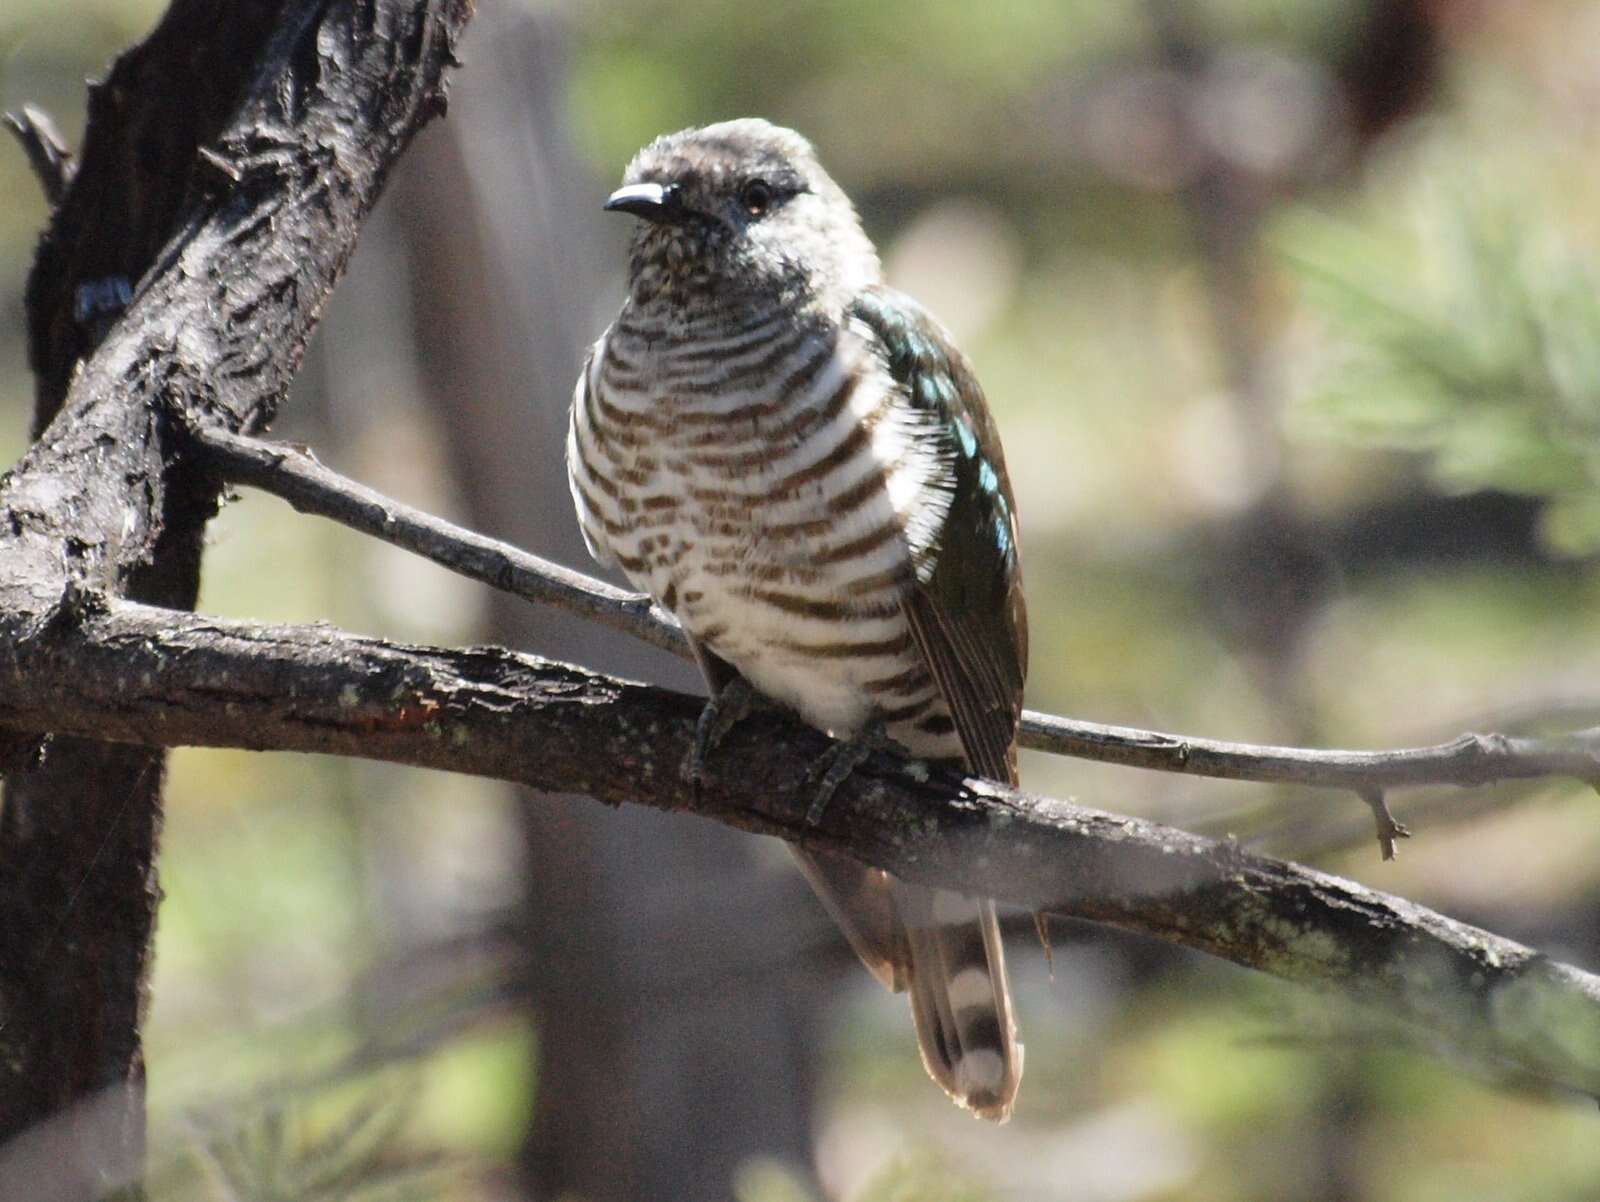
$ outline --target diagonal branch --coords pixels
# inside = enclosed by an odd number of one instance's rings
[[[1383,807],[1383,792],[1397,787],[1443,784],[1467,787],[1545,776],[1568,776],[1589,782],[1600,781],[1600,727],[1549,738],[1470,733],[1434,746],[1383,751],[1352,751],[1272,747],[1192,737],[1082,721],[1029,711],[1024,716],[1022,745],[1033,749],[1124,766],[1223,779],[1349,789],[1373,806],[1386,859],[1393,855],[1393,840],[1406,834]],[[325,467],[309,454],[287,445],[268,443],[209,426],[191,425],[188,433],[210,467],[224,479],[275,494],[301,512],[325,517],[423,556],[445,568],[534,602],[564,609],[689,659],[688,645],[671,616],[644,598],[458,526],[382,495]]]
[[[290,445],[252,438],[190,420],[185,431],[207,466],[225,482],[255,487],[284,499],[300,512],[321,516],[414,553],[463,576],[530,601],[563,609],[687,659],[692,658],[688,643],[673,618],[644,595],[630,593],[495,539],[476,533],[381,494],[324,466],[310,453]]]
[[[700,706],[690,697],[491,647],[450,650],[392,644],[323,627],[273,627],[84,597],[75,614],[63,614],[12,644],[0,706],[0,726],[45,723],[56,730],[149,745],[204,745],[341,754],[494,777],[542,788],[702,815],[737,827],[855,856],[906,877],[1148,934],[1302,984],[1340,990],[1417,1038],[1493,1074],[1600,1095],[1600,978],[1507,940],[1347,880],[1156,824],[1017,792],[877,755],[843,785],[817,825],[807,824],[805,778],[826,737],[779,714],[761,713],[733,732],[714,760],[715,777],[696,794],[677,772]]]
[[[162,413],[184,407],[236,428],[264,428],[287,391],[312,331],[391,167],[422,123],[444,105],[444,79],[471,0],[174,0],[147,38],[118,57],[105,81],[90,87],[87,126],[74,171],[37,114],[13,122],[56,200],[37,251],[26,294],[38,440],[0,481],[0,661],[45,622],[68,620],[95,595],[123,595],[180,610],[194,604],[204,528],[217,503],[209,475],[177,462],[178,437]],[[37,738],[0,740],[0,758],[11,771],[0,811],[0,1146],[30,1132],[53,1171],[47,1180],[20,1175],[0,1162],[0,1198],[88,1200],[138,1177],[144,1149],[144,1072],[140,1035],[159,886],[155,867],[164,758],[149,748],[60,732],[37,762]],[[19,725],[24,736],[53,729],[44,713]]]

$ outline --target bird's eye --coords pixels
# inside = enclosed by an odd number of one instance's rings
[[[773,189],[764,179],[754,179],[745,183],[740,193],[740,202],[749,214],[754,217],[760,217],[767,211],[773,201]]]

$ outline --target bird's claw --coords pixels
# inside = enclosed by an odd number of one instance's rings
[[[706,761],[733,728],[752,712],[756,698],[754,690],[744,678],[736,676],[721,690],[708,699],[698,718],[693,743],[681,766],[682,779],[697,793],[706,777]]]
[[[811,791],[811,800],[804,819],[809,827],[818,825],[834,795],[851,774],[875,752],[899,750],[897,745],[888,737],[883,722],[874,720],[854,738],[835,742],[812,765],[806,776],[806,782]]]

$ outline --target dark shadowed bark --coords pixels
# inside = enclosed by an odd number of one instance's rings
[[[441,75],[469,6],[464,0],[327,3],[323,0],[177,0],[161,25],[93,90],[82,159],[43,240],[28,290],[31,358],[38,378],[38,441],[5,481],[0,539],[0,641],[11,645],[43,625],[76,622],[88,592],[186,609],[198,590],[200,533],[215,507],[216,487],[202,467],[182,461],[166,414],[178,408],[234,429],[259,429],[271,418],[388,168],[415,129],[442,107]],[[163,761],[160,751],[61,735],[51,741],[39,767],[9,777],[0,840],[0,1136],[23,1161],[52,1166],[45,1180],[0,1165],[0,1193],[29,1199],[93,1197],[136,1177],[144,1154],[139,1026],[158,888],[154,866]]]

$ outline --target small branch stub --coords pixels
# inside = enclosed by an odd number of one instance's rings
[[[4,113],[3,123],[21,145],[52,209],[60,203],[71,183],[75,169],[75,158],[47,113],[36,107],[26,104],[20,113]]]
[[[1411,832],[1406,826],[1396,821],[1388,807],[1383,789],[1367,789],[1358,791],[1359,795],[1372,811],[1374,817],[1381,858],[1385,861],[1395,860],[1397,839],[1410,838]]]

